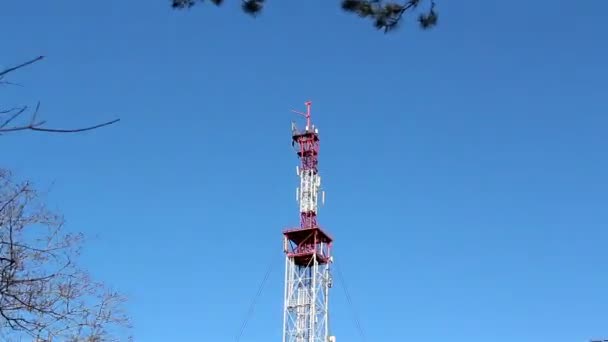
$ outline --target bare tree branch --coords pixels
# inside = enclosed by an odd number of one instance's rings
[[[92,130],[113,124],[121,120],[120,119],[116,119],[111,121],[106,122],[92,126],[82,128],[72,129],[57,129],[41,127],[46,123],[45,121],[37,122],[33,122],[27,125],[7,128],[3,128],[4,124],[0,126],[0,133],[3,133],[19,131],[28,130],[44,132],[61,133],[75,133],[87,131]],[[11,120],[15,118],[13,117]]]
[[[22,68],[28,66],[41,60],[45,57],[43,56],[38,56],[38,57],[13,67],[10,67],[2,71],[0,71],[0,79],[6,75],[7,74]]]
[[[27,110],[27,106],[24,106],[20,108],[14,108],[10,110],[4,112],[0,112],[0,114],[7,114],[11,112],[15,112],[13,114],[0,125],[0,131],[3,129],[8,125],[15,119],[20,115]]]
[[[7,110],[0,110],[0,134],[4,133],[8,133],[28,130],[33,131],[53,133],[76,133],[88,131],[111,125],[121,120],[117,119],[90,126],[70,129],[62,128],[51,128],[45,127],[46,121],[38,121],[37,118],[40,107],[40,102],[38,102],[29,123],[8,126],[27,111],[28,106],[15,107]],[[45,56],[40,56],[20,64],[16,66],[10,67],[0,72],[0,84],[11,84],[18,85],[11,82],[3,81],[4,76],[10,73],[35,63],[43,59]],[[9,116],[6,118],[2,119],[2,116]]]
[[[23,85],[17,83],[6,81],[0,81],[0,84],[5,85],[10,85],[14,86],[23,87]]]

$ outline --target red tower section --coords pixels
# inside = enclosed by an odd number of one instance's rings
[[[284,231],[286,245],[285,250],[289,257],[293,257],[296,265],[308,265],[315,255],[319,264],[329,263],[332,238],[318,226],[317,215],[320,180],[318,169],[318,161],[320,142],[318,131],[311,122],[311,104],[309,100],[306,104],[307,109],[306,113],[295,112],[306,117],[306,128],[302,131],[298,130],[295,124],[292,128],[292,145],[296,148],[296,152],[300,162],[297,173],[300,177],[300,186],[298,190],[298,200],[300,204],[300,227]]]
[[[317,132],[307,130],[304,132],[294,134],[292,138],[295,145],[299,147],[297,154],[301,162],[299,170],[302,174],[310,173],[314,175],[318,175],[318,170],[319,138]],[[311,228],[317,226],[317,218],[316,208],[312,207],[308,208],[300,208],[302,209],[300,213],[301,228]],[[304,191],[304,189],[300,187],[300,191]]]

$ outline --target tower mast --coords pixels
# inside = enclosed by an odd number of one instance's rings
[[[318,130],[312,123],[311,116],[311,101],[306,101],[306,113],[294,111],[306,118],[306,127],[301,131],[292,123],[292,145],[295,146],[300,163],[296,172],[300,179],[300,184],[296,192],[300,210],[300,227],[284,230],[284,251],[286,255],[283,331],[283,342],[326,342],[335,341],[335,338],[329,335],[329,290],[332,286],[330,266],[333,260],[331,256],[332,238],[317,224],[318,200],[321,181],[318,170],[319,139]]]

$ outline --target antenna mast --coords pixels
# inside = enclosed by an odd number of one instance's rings
[[[306,118],[306,128],[300,132],[296,126],[292,124],[292,144],[297,147],[297,153],[300,163],[296,173],[300,178],[300,185],[296,192],[300,210],[300,227],[284,230],[284,251],[286,256],[283,330],[283,342],[335,342],[335,337],[329,335],[329,290],[332,286],[332,279],[330,269],[330,265],[333,261],[331,254],[333,239],[317,225],[318,200],[321,181],[318,170],[319,139],[318,130],[311,121],[311,101],[306,101],[306,113],[291,110]]]

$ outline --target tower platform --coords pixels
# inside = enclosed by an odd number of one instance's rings
[[[294,228],[288,229],[283,232],[285,238],[284,247],[285,252],[289,258],[293,258],[296,265],[304,266],[309,264],[316,254],[316,259],[319,264],[326,264],[330,262],[330,252],[333,239],[319,227],[314,227],[310,228]]]

